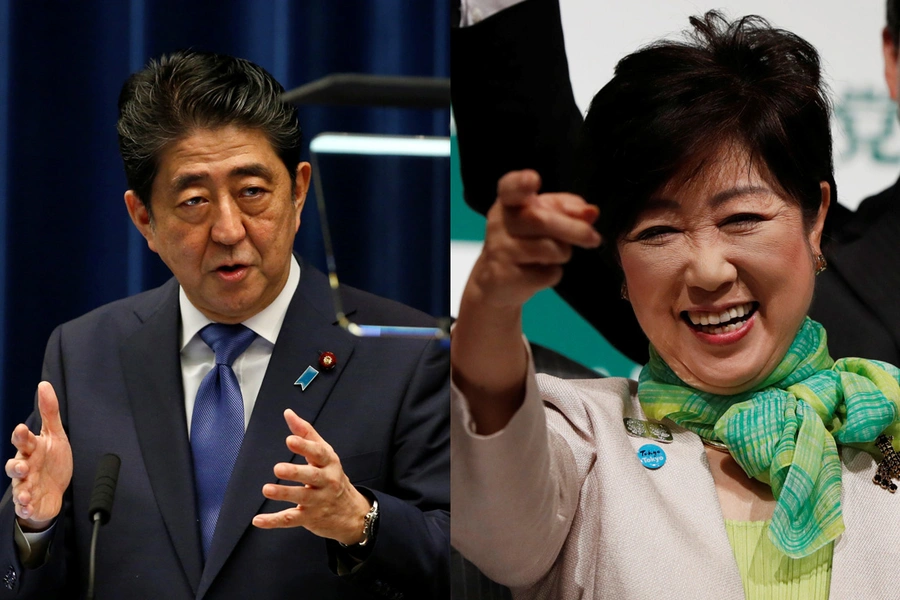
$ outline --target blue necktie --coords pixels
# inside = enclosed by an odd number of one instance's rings
[[[215,353],[216,364],[203,379],[198,390],[192,416],[191,431],[191,442],[204,558],[208,553],[227,486],[239,452],[244,432],[244,411],[242,394],[235,374],[231,366],[236,358],[244,352],[256,336],[253,331],[242,325],[230,325],[214,323],[203,328],[198,334]]]

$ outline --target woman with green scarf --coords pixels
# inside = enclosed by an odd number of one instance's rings
[[[824,329],[806,316],[814,291],[815,275],[827,267],[821,252],[825,214],[836,200],[828,104],[814,47],[754,16],[729,23],[715,12],[693,20],[687,41],[659,41],[622,59],[611,81],[595,96],[580,135],[578,194],[540,194],[540,176],[532,171],[512,172],[499,181],[497,203],[490,209],[484,247],[464,292],[452,339],[452,543],[490,577],[511,587],[515,598],[888,598],[898,594],[900,567],[900,494],[894,494],[900,467],[891,439],[900,440],[900,371],[892,365],[860,358],[831,359]],[[630,303],[650,345],[650,358],[637,383],[621,379],[566,381],[535,374],[527,345],[522,342],[521,307],[531,295],[557,282],[573,246],[596,248],[622,268],[622,300]]]

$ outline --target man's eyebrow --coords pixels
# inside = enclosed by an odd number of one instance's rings
[[[246,176],[257,177],[271,181],[275,179],[274,172],[266,166],[260,163],[250,163],[252,164],[238,166],[231,170],[229,174],[231,177],[240,176]]]
[[[270,181],[274,181],[274,173],[266,166],[260,163],[252,163],[233,168],[229,173],[229,177],[239,177],[243,176],[258,177]],[[208,178],[209,174],[205,172],[200,172],[196,173],[186,173],[173,178],[172,187],[175,192],[180,192]]]
[[[196,183],[207,178],[209,174],[203,173],[187,173],[175,177],[172,182],[172,189],[176,192],[180,192],[190,187]]]

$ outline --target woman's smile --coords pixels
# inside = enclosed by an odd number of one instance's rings
[[[682,319],[700,340],[708,343],[724,345],[734,343],[742,339],[753,327],[758,306],[757,302],[752,301],[733,305],[723,310],[686,310],[681,312]]]

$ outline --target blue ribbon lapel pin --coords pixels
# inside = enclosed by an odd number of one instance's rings
[[[316,369],[311,366],[308,366],[301,376],[294,382],[295,386],[299,385],[301,387],[301,391],[305,391],[307,387],[315,378],[319,373]]]

